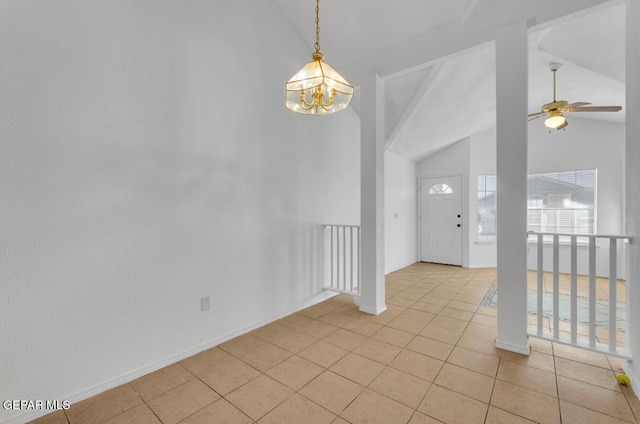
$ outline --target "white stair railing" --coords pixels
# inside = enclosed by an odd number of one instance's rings
[[[617,270],[619,242],[630,242],[632,237],[617,235],[594,235],[564,234],[540,232],[528,232],[530,236],[534,236],[537,247],[537,289],[536,310],[537,320],[536,331],[528,333],[531,336],[624,358],[631,359],[630,353],[626,348],[618,346],[618,331],[617,327],[618,315]],[[596,321],[597,301],[596,278],[596,239],[607,239],[609,244],[608,311],[603,311],[608,314],[607,337],[607,343],[599,343],[596,338]],[[588,239],[588,335],[587,339],[578,337],[578,276],[577,272],[578,256],[578,238]],[[560,333],[560,244],[560,237],[570,240],[570,329],[569,336]],[[552,238],[552,273],[553,277],[552,294],[552,314],[546,313],[552,320],[552,332],[545,331],[544,324],[544,271],[543,262],[545,241]]]
[[[323,226],[324,230],[325,250],[325,289],[337,292],[349,294],[356,296],[360,296],[360,227],[352,225],[332,225],[328,224]]]

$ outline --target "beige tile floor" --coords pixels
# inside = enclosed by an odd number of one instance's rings
[[[41,424],[126,424],[196,424],[201,423],[252,424],[414,424],[457,423],[462,424],[577,423],[581,424],[638,423],[640,402],[628,389],[617,384],[614,373],[623,365],[617,359],[535,339],[531,340],[532,351],[529,357],[495,349],[496,310],[479,305],[488,288],[495,281],[495,269],[468,269],[421,263],[387,275],[387,311],[376,317],[359,312],[348,295],[340,295],[199,354],[72,406],[70,410],[57,412],[34,422]]]

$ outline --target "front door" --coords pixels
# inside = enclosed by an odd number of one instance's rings
[[[462,179],[459,175],[450,177],[428,178],[421,180],[420,189],[421,193],[420,198],[421,255],[420,260],[424,262],[430,262],[462,266]]]

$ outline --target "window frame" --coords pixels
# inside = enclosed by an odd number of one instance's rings
[[[583,244],[588,240],[585,236],[589,234],[597,234],[598,201],[598,169],[594,168],[532,173],[527,175],[527,231],[536,231],[531,228],[532,211],[540,211],[539,216],[544,217],[546,211],[556,211],[559,217],[564,211],[572,211],[574,216],[570,231],[558,231],[562,223],[560,218],[556,219],[555,231],[544,228],[540,232],[550,232],[584,234],[584,236],[578,238],[578,244]],[[552,181],[555,176],[559,182],[570,184],[566,179],[560,179],[561,173],[565,177],[573,172],[576,186],[580,179],[591,180],[593,187],[583,186],[586,193],[592,190],[592,203],[582,204],[582,207],[552,207],[546,206],[541,198],[542,204],[538,207],[531,207],[532,198],[530,182],[533,177],[548,178]],[[476,241],[480,243],[487,242],[495,242],[497,239],[496,235],[492,236],[481,233],[481,214],[493,211],[497,214],[497,200],[494,204],[493,208],[481,207],[481,192],[487,198],[487,193],[494,193],[487,189],[487,178],[493,178],[496,186],[494,195],[497,199],[497,179],[495,175],[481,174],[477,176],[476,195],[476,210],[478,218],[476,233]],[[580,232],[581,228],[578,223],[580,219],[589,221],[587,232]],[[573,193],[581,193],[577,190],[567,194],[571,195],[566,199],[567,193],[559,192],[558,199],[562,200],[561,195],[565,196],[565,201],[572,201]],[[570,243],[570,237],[560,237],[560,244],[566,244]],[[544,236],[544,243],[553,243],[553,236]],[[527,241],[535,241],[530,234]],[[586,214],[580,214],[579,211],[591,211]],[[580,173],[592,173],[592,175],[580,175]],[[484,184],[481,184],[481,178],[484,178]],[[554,193],[547,193],[548,196]]]

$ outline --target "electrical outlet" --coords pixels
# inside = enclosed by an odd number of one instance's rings
[[[210,310],[210,305],[211,307],[210,301],[210,297],[208,296],[204,297],[201,297],[201,311],[206,311]]]

